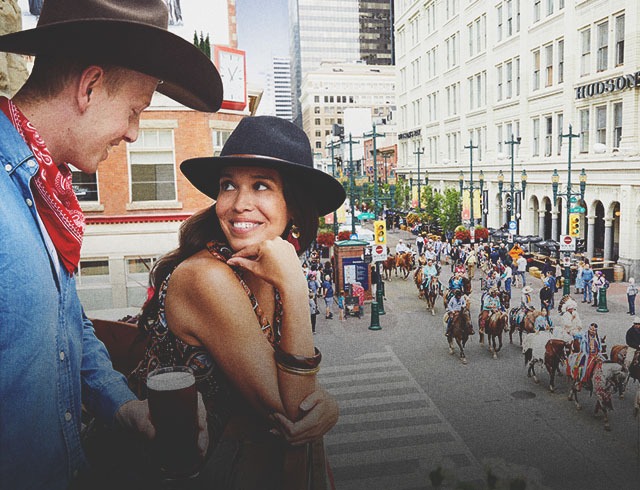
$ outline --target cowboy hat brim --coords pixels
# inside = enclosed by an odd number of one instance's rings
[[[219,190],[219,180],[223,168],[231,166],[240,166],[273,168],[285,176],[293,179],[294,184],[303,186],[311,201],[315,202],[319,216],[323,216],[337,209],[345,201],[346,193],[339,181],[322,171],[297,163],[274,158],[246,155],[248,156],[232,156],[204,157],[189,159],[182,162],[180,168],[185,177],[201,192],[216,200]]]
[[[195,46],[167,30],[143,23],[105,19],[87,19],[53,23],[30,29],[0,36],[0,51],[34,56],[67,52],[109,63],[146,74],[162,81],[157,91],[190,108],[205,112],[215,112],[221,107],[223,91],[221,78],[211,60]]]

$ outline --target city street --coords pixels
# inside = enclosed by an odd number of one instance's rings
[[[522,353],[515,337],[513,346],[507,340],[495,361],[486,347],[478,344],[478,334],[471,337],[465,350],[469,364],[463,366],[457,355],[451,356],[444,336],[442,299],[438,299],[435,317],[427,313],[425,302],[419,299],[411,277],[406,281],[394,277],[386,286],[385,315],[380,317],[381,331],[370,331],[370,305],[366,306],[364,318],[340,321],[336,312],[332,320],[318,319],[316,342],[324,355],[320,381],[339,400],[341,415],[338,424],[324,439],[336,489],[407,489],[430,488],[429,473],[441,465],[452,489],[454,480],[480,483],[488,466],[498,476],[522,477],[528,481],[527,488],[579,489],[606,488],[638,490],[640,481],[639,438],[639,420],[633,418],[633,399],[639,384],[630,383],[624,400],[613,397],[614,412],[610,413],[611,433],[604,430],[602,417],[593,417],[595,398],[584,391],[579,396],[584,409],[577,412],[573,403],[567,401],[568,385],[564,376],[556,380],[556,394],[549,393],[547,372],[539,372],[540,384],[527,377]],[[612,283],[609,305],[610,313],[599,313],[576,297],[583,325],[597,321],[601,336],[607,335],[607,348],[623,343],[630,322],[622,285]],[[477,275],[473,285],[472,320],[477,331],[480,285]],[[411,234],[391,231],[388,235],[391,250],[400,236],[413,245]],[[534,300],[537,305],[540,280],[527,276],[527,280],[534,288]],[[519,302],[520,289],[513,290],[512,306]],[[441,282],[448,280],[449,270],[444,267]],[[556,310],[551,317],[555,320],[559,317]]]

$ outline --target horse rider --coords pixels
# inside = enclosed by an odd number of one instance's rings
[[[543,308],[542,310],[542,314],[537,317],[534,323],[534,332],[553,330],[553,326],[552,322],[549,316],[549,313],[547,309]]]
[[[425,246],[425,257],[435,263],[436,255],[431,245],[427,245],[429,246]]]
[[[424,278],[421,287],[423,291],[428,289],[431,283],[432,278],[436,276],[438,273],[436,266],[434,264],[432,259],[427,259],[427,264],[423,268],[422,273],[423,271]]]
[[[570,342],[573,338],[582,334],[582,324],[577,312],[577,303],[572,299],[570,299],[562,305],[562,312],[559,324],[559,328],[554,329],[554,338]]]
[[[462,294],[462,289],[456,289],[453,296],[449,301],[447,307],[447,327],[446,334],[447,338],[451,333],[451,326],[455,317],[467,306],[466,299]],[[472,327],[471,329],[471,334],[475,333]]]
[[[628,369],[633,364],[637,365],[640,361],[640,317],[636,316],[633,319],[633,326],[626,332],[627,355],[625,359],[625,364]]]
[[[577,389],[579,390],[582,383],[588,380],[597,362],[603,360],[602,353],[602,344],[597,331],[599,326],[592,322],[587,333],[581,336],[580,352],[576,353],[570,355],[567,364],[567,374],[572,376],[574,380],[578,381]]]
[[[458,274],[461,276],[465,274],[466,272],[465,268],[462,262],[460,261],[458,261],[458,262],[454,269],[454,273]]]
[[[481,296],[481,303],[484,303],[485,298],[490,291],[494,288],[498,289],[498,285],[499,279],[496,272],[492,269],[487,276],[484,282],[484,291]]]
[[[449,290],[451,291],[458,290],[462,291],[463,287],[463,284],[461,274],[460,274],[456,272],[450,279],[448,285]]]
[[[468,273],[469,279],[473,280],[477,266],[478,260],[476,253],[473,249],[469,254],[465,262],[465,264],[468,270]]]
[[[520,324],[523,320],[527,313],[534,310],[534,307],[532,299],[531,294],[534,290],[529,286],[523,286],[521,294],[521,306],[516,310],[515,320],[517,324]]]
[[[403,240],[404,239],[400,239],[397,244],[395,250],[396,255],[398,255],[402,253],[409,253],[410,249],[406,246]]]
[[[482,306],[482,310],[479,321],[479,328],[481,332],[484,332],[484,326],[488,318],[494,313],[500,310],[501,308],[500,300],[498,296],[498,287],[492,287],[489,291],[489,295],[485,297]]]

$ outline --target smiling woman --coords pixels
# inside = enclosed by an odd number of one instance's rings
[[[146,355],[130,379],[130,384],[141,397],[146,397],[144,381],[149,371],[159,367],[186,366],[192,369],[207,408],[211,440],[217,441],[229,415],[243,413],[261,421],[256,435],[275,427],[290,444],[304,444],[320,437],[337,422],[337,404],[316,382],[321,355],[314,346],[310,320],[307,284],[295,248],[285,240],[294,225],[299,231],[298,241],[303,251],[316,236],[319,213],[326,214],[339,206],[346,197],[342,186],[329,175],[314,169],[310,145],[304,132],[286,120],[265,116],[243,119],[227,141],[220,156],[192,159],[182,163],[181,170],[200,191],[217,200],[216,204],[187,220],[181,229],[179,248],[158,261],[150,276],[155,292],[144,308],[139,327],[150,337]]]

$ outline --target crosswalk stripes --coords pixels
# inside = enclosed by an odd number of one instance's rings
[[[341,490],[376,489],[411,490],[429,487],[429,473],[439,465],[443,465],[460,481],[478,481],[482,476],[478,462],[456,432],[388,345],[383,352],[368,353],[355,359],[347,365],[325,367],[321,371],[320,382],[338,401],[340,408],[340,418],[337,425],[325,436],[325,445],[336,488]]]

